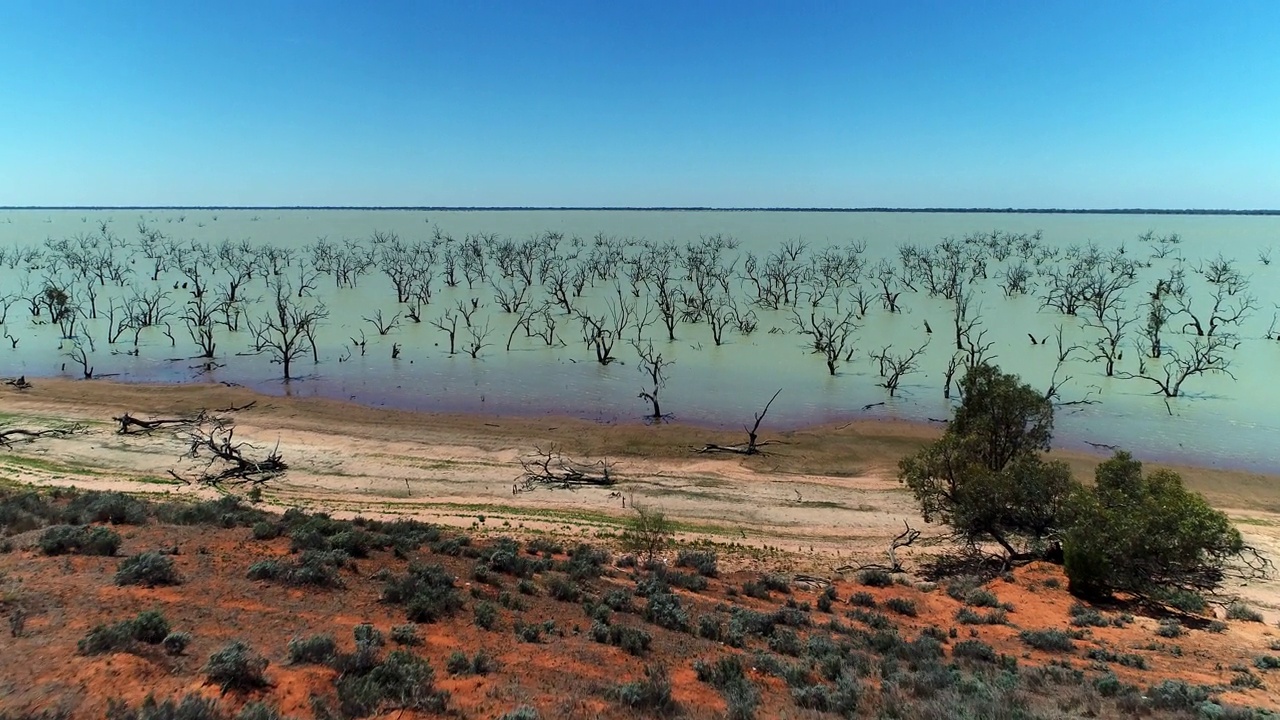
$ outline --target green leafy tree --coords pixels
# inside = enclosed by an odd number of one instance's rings
[[[1064,463],[1044,459],[1052,438],[1053,406],[1044,395],[991,365],[983,364],[970,369],[960,383],[961,403],[942,438],[899,462],[899,478],[915,495],[926,521],[948,524],[969,543],[993,539],[1011,558],[1025,556],[1014,543],[1056,537],[1065,505],[1076,485]]]
[[[624,546],[630,551],[638,554],[644,554],[649,562],[652,562],[656,554],[669,544],[674,534],[673,524],[666,518],[664,512],[659,509],[632,505],[635,512],[624,531],[621,538]]]
[[[1202,496],[1186,489],[1178,473],[1162,469],[1144,474],[1141,463],[1122,450],[1096,468],[1096,486],[1077,490],[1069,506],[1070,526],[1063,539],[1064,562],[1072,593],[1099,599],[1120,591],[1145,600],[1172,603],[1185,593],[1208,594],[1217,591],[1231,572],[1248,576],[1265,575],[1271,565],[1248,548],[1225,514],[1210,507]]]

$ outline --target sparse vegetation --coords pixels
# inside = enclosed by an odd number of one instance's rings
[[[158,552],[148,551],[122,560],[115,575],[115,584],[120,585],[138,585],[149,587],[178,585],[181,581],[171,558]]]

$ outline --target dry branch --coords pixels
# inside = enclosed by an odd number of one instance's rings
[[[617,482],[613,472],[614,463],[603,460],[587,463],[566,457],[553,445],[549,451],[536,447],[534,455],[519,459],[524,472],[513,488],[513,492],[527,492],[539,486],[548,486],[566,488],[583,485],[592,486],[611,486]]]
[[[185,477],[172,469],[168,472],[176,479],[187,484],[195,483],[217,486],[223,484],[241,485],[246,484],[259,485],[277,477],[287,470],[288,466],[283,460],[278,445],[261,460],[246,456],[246,452],[262,450],[248,442],[234,442],[234,426],[226,419],[206,416],[192,428],[190,435],[190,448],[182,457],[194,460],[204,460],[203,466]]]
[[[781,392],[781,387],[771,398],[760,413],[755,415],[755,421],[751,429],[744,428],[748,434],[748,442],[744,445],[733,445],[725,446],[709,443],[694,451],[699,453],[722,452],[750,455],[760,454],[763,452],[758,448],[772,443],[758,441],[758,430],[761,423],[768,411],[772,403]]]

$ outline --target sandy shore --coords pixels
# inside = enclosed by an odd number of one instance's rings
[[[206,384],[152,385],[41,379],[30,390],[0,389],[0,427],[46,427],[70,421],[84,424],[82,433],[13,445],[0,453],[0,480],[161,493],[198,493],[200,489],[176,483],[168,472],[190,467],[179,458],[187,448],[186,436],[177,430],[119,436],[111,417],[126,411],[140,418],[167,417],[248,405],[252,408],[234,413],[237,438],[268,449],[277,444],[291,470],[267,489],[265,500],[280,507],[299,506],[345,514],[408,515],[499,534],[547,531],[590,538],[612,537],[633,502],[658,507],[677,520],[682,539],[710,541],[732,550],[745,565],[786,565],[818,574],[845,564],[877,560],[905,520],[936,537],[940,529],[923,525],[910,495],[893,479],[898,459],[941,433],[938,426],[891,421],[860,421],[772,433],[766,419],[760,437],[773,442],[764,456],[709,455],[693,452],[706,443],[742,443],[746,435],[671,424],[659,426],[601,424],[570,418],[501,418],[402,412],[326,400],[261,395],[242,388]],[[1280,558],[1280,477],[1207,468],[1177,467],[1189,485],[1230,514],[1250,542]],[[619,483],[612,488],[545,489],[514,493],[522,456],[554,446],[576,459],[613,461]],[[1280,609],[1280,582],[1238,589],[1272,615]],[[1080,477],[1089,477],[1102,456],[1059,452]]]

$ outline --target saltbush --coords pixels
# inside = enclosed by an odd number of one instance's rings
[[[332,634],[325,633],[312,635],[307,637],[296,636],[290,640],[287,646],[287,650],[290,663],[299,664],[327,665],[332,662],[337,655],[337,643]]]
[[[269,661],[256,653],[244,641],[234,641],[211,654],[203,669],[209,682],[219,685],[224,694],[229,690],[240,691],[247,691],[265,687],[267,683],[265,672]]]
[[[707,577],[716,577],[718,573],[717,562],[717,556],[714,551],[692,550],[680,550],[675,563],[676,567],[686,567],[691,568],[701,575]]]
[[[119,563],[114,582],[118,585],[138,585],[149,587],[179,585],[181,580],[170,557],[154,551],[148,551],[124,559]]]
[[[455,584],[453,576],[440,565],[423,565],[411,564],[406,575],[394,576],[387,582],[382,594],[383,601],[406,606],[407,620],[420,623],[431,623],[454,614],[463,606],[463,599]]]
[[[45,555],[80,554],[85,555],[114,556],[122,543],[121,537],[111,529],[101,526],[54,525],[48,528],[40,535],[38,542],[40,549]]]

